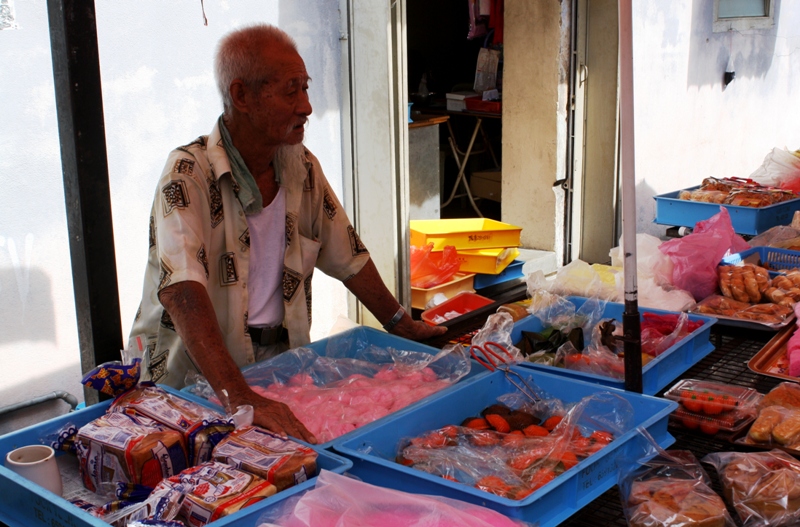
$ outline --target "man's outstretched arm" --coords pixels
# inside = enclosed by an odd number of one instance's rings
[[[383,326],[393,318],[401,306],[385,285],[373,262],[370,258],[361,270],[343,284],[363,303]],[[446,327],[432,326],[420,321],[414,321],[408,313],[404,313],[402,317],[391,330],[392,334],[417,341],[421,341],[441,335],[447,331]]]
[[[223,389],[227,391],[229,401],[233,409],[240,405],[251,405],[254,409],[254,423],[279,434],[290,435],[316,444],[316,439],[294,415],[286,404],[262,397],[251,390],[226,348],[213,306],[205,288],[198,282],[186,281],[170,285],[159,292],[159,299],[173,321],[176,331],[185,344],[192,359],[218,395],[222,393]]]

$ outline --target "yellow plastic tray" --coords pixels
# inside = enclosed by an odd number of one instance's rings
[[[473,284],[474,280],[474,273],[457,273],[454,279],[450,281],[435,287],[426,289],[411,287],[412,297],[411,304],[413,308],[424,310],[428,301],[438,293],[442,293],[449,299],[463,291],[475,292]]]
[[[513,248],[500,248],[469,250],[456,251],[460,262],[459,271],[466,272],[495,275],[501,273],[519,254],[519,250]]]
[[[410,221],[410,231],[411,245],[422,247],[430,243],[434,244],[433,251],[442,251],[446,245],[453,246],[458,250],[518,247],[520,242],[521,227],[483,218],[469,218],[465,219],[416,220]]]

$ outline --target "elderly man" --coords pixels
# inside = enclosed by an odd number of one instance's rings
[[[385,287],[371,259],[324,176],[317,159],[302,145],[306,121],[312,110],[308,95],[309,75],[291,37],[270,25],[257,25],[232,32],[221,41],[216,58],[216,77],[225,110],[210,134],[172,151],[158,185],[150,218],[150,250],[141,305],[131,332],[131,344],[149,348],[144,361],[144,378],[181,387],[188,372],[202,372],[218,395],[225,391],[231,406],[248,404],[254,407],[256,424],[314,442],[314,438],[284,404],[261,397],[248,387],[239,368],[310,341],[312,273],[315,267],[340,280],[383,323],[386,330],[418,341],[445,332],[412,320]]]

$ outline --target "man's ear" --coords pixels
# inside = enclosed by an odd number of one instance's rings
[[[242,80],[237,78],[233,80],[229,88],[229,91],[233,105],[240,112],[248,113],[249,107],[248,95],[249,89]]]

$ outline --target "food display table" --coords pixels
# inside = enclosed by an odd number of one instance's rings
[[[748,361],[765,346],[776,333],[767,331],[754,331],[717,324],[711,330],[711,338],[715,350],[677,378],[657,395],[663,394],[680,379],[692,379],[713,381],[755,389],[761,393],[766,393],[780,383],[781,379],[760,375],[748,369]],[[585,506],[561,524],[568,527],[594,527],[598,525],[626,527],[626,523],[618,490],[615,486]],[[691,450],[699,460],[708,453],[727,451],[747,451],[746,449],[724,440],[717,436],[708,436],[670,424],[669,432],[677,439],[670,449]],[[475,312],[446,323],[451,330],[439,340],[468,341],[472,334],[483,325],[486,316],[492,313],[492,306],[487,306],[479,312]],[[712,482],[712,488],[721,495],[722,491],[716,472],[706,467]],[[504,302],[514,301],[525,297],[524,291],[510,291],[503,297]],[[737,525],[741,525],[735,512],[729,507],[732,517]],[[435,346],[440,343],[429,342]]]

